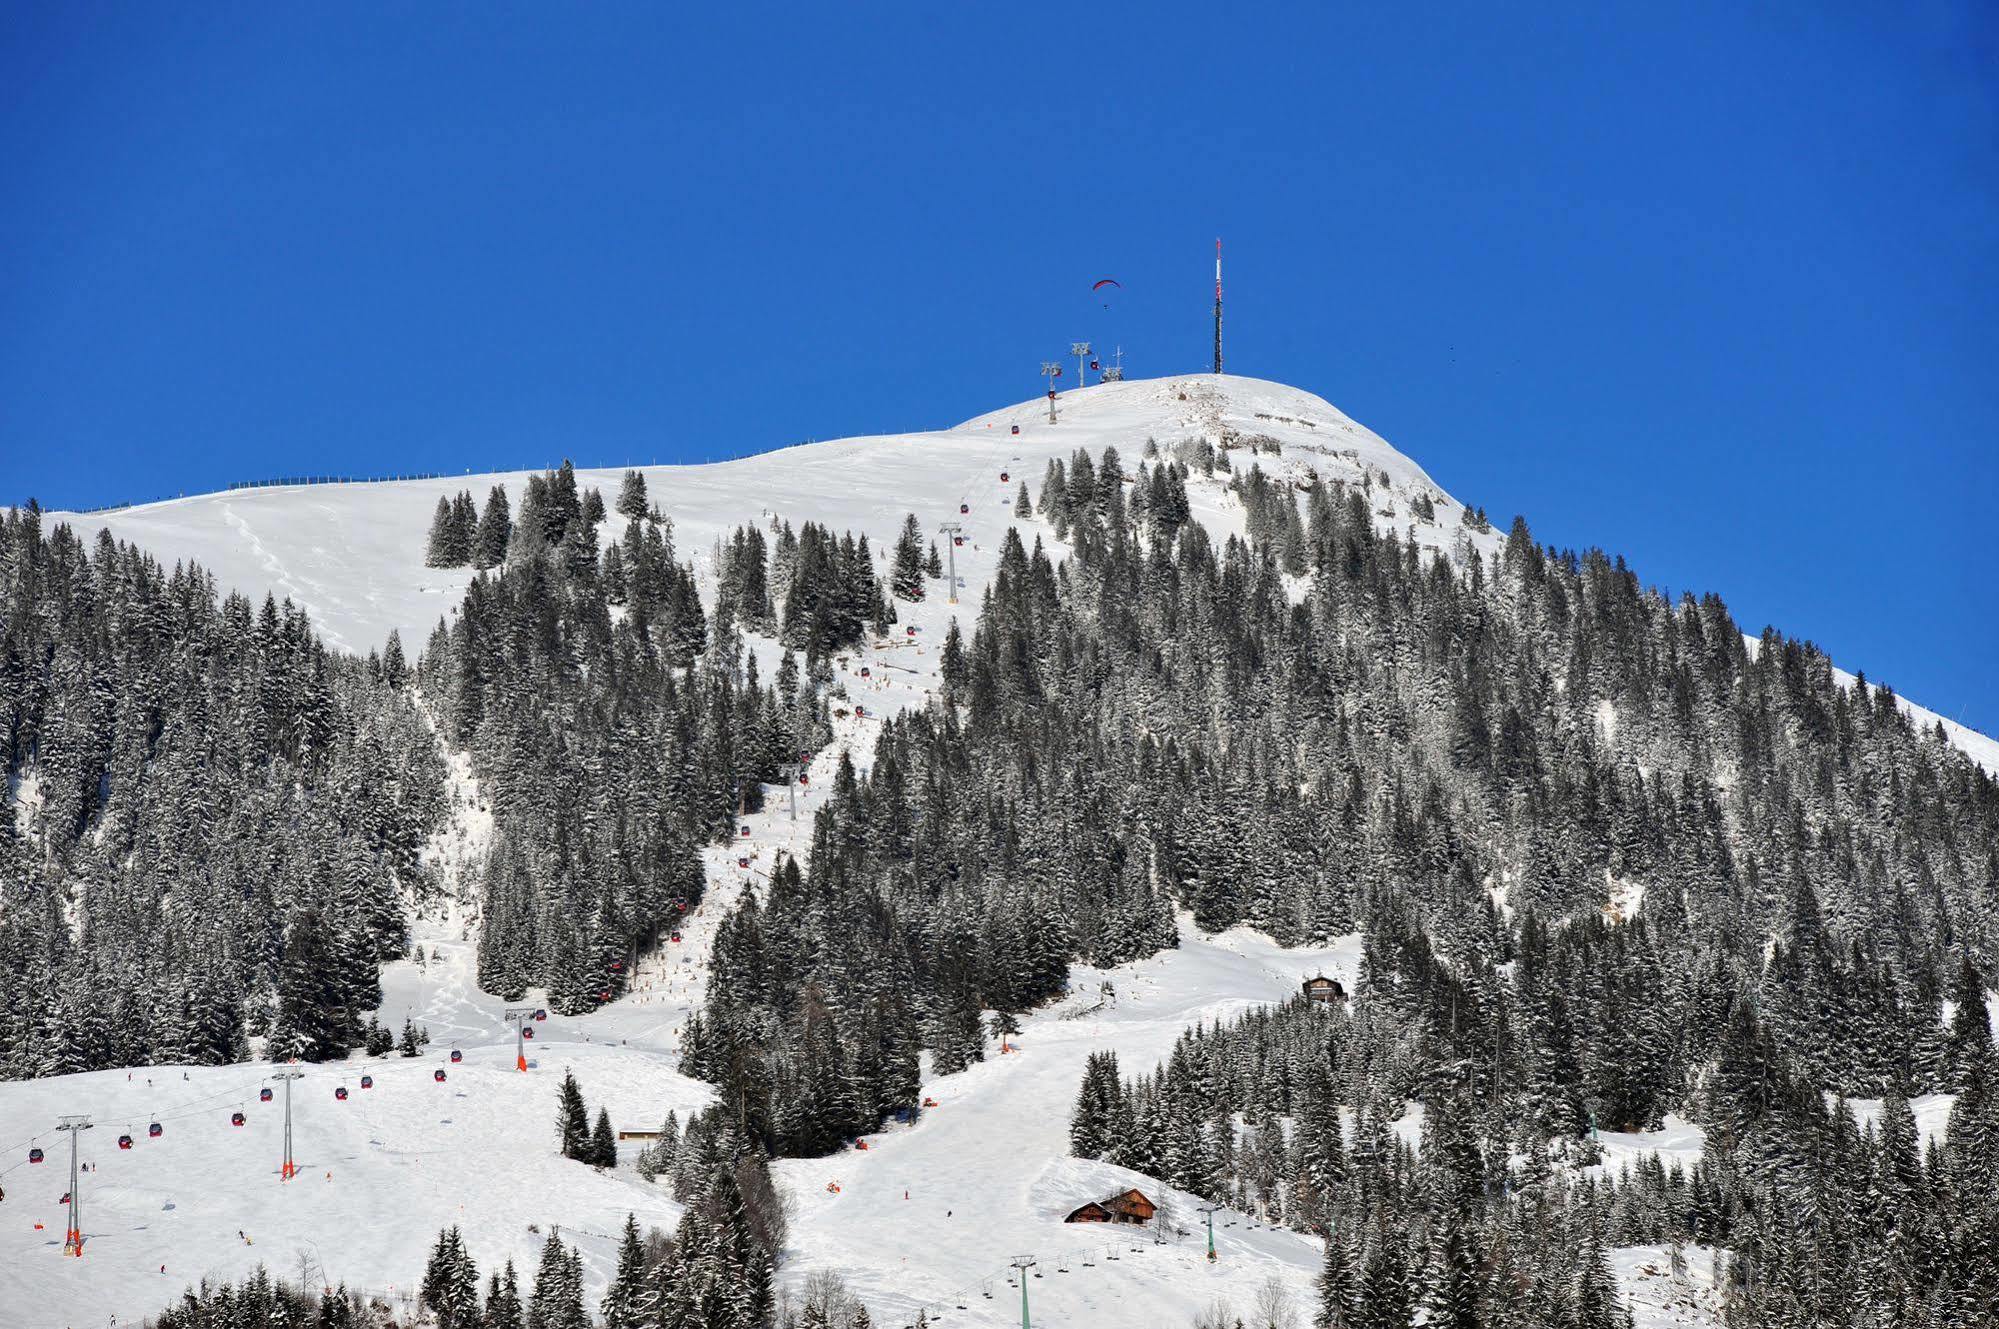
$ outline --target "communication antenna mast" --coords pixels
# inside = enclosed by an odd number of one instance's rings
[[[954,605],[958,603],[956,593],[958,582],[955,572],[955,549],[962,530],[962,524],[955,522],[941,523],[938,530],[951,538],[946,548],[949,559],[948,603]]]
[[[1214,322],[1214,350],[1213,371],[1217,376],[1223,373],[1222,332],[1223,315],[1222,310],[1222,279],[1221,240],[1218,236],[1216,240]]]
[[[1122,381],[1121,357],[1122,356],[1121,345],[1114,351],[1114,363],[1102,371],[1100,382],[1117,382]]]
[[[1071,353],[1078,358],[1078,377],[1077,384],[1079,388],[1083,386],[1087,359],[1091,352],[1091,345],[1087,342],[1072,342]]]
[[[1052,425],[1057,420],[1055,407],[1056,393],[1053,380],[1061,373],[1061,366],[1055,362],[1043,362],[1041,368],[1041,374],[1049,380],[1047,395],[1049,406],[1049,421]]]

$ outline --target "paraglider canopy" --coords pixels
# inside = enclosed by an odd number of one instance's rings
[[[1108,278],[1104,278],[1095,282],[1091,288],[1093,292],[1100,291],[1106,287],[1113,287],[1121,289],[1121,284],[1116,279]]]

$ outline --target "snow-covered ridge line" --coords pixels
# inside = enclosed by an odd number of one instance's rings
[[[709,575],[707,552],[737,526],[779,517],[887,537],[914,511],[929,532],[946,519],[964,522],[967,547],[959,557],[963,603],[976,606],[992,562],[977,555],[997,542],[1009,521],[1015,485],[1038,486],[1049,459],[1116,446],[1132,466],[1149,437],[1165,449],[1184,439],[1268,439],[1278,449],[1253,456],[1262,469],[1287,482],[1365,485],[1376,494],[1377,521],[1430,549],[1497,551],[1504,537],[1464,525],[1465,509],[1413,461],[1317,395],[1273,382],[1235,376],[1190,375],[1101,385],[1062,393],[1051,425],[1044,397],[1018,403],[946,429],[796,444],[732,461],[642,467],[649,493],[674,523],[677,549]],[[91,515],[51,511],[86,534],[104,528],[167,561],[198,561],[227,589],[287,596],[304,608],[330,646],[359,653],[378,648],[394,630],[416,652],[437,622],[455,612],[472,573],[422,567],[425,538],[438,499],[469,489],[479,502],[499,483],[518,501],[528,470],[418,480],[230,490]],[[1920,724],[1942,723],[1952,742],[1988,771],[1999,776],[1999,742],[1902,699],[1903,709]],[[1217,537],[1242,532],[1242,512],[1216,491],[1193,495],[1195,513]],[[622,467],[578,471],[579,482],[615,493]],[[1418,519],[1417,498],[1429,499],[1434,517]]]

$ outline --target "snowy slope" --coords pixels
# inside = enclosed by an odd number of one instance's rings
[[[1232,461],[1294,479],[1311,476],[1353,484],[1371,478],[1378,521],[1429,547],[1456,552],[1466,541],[1490,552],[1501,543],[1498,531],[1475,535],[1461,524],[1462,509],[1415,462],[1314,394],[1272,382],[1235,376],[1194,375],[1100,385],[1062,393],[1053,425],[1042,398],[983,415],[951,429],[806,444],[733,461],[700,465],[643,467],[651,497],[674,519],[678,551],[710,575],[715,541],[739,525],[778,516],[867,532],[882,554],[905,514],[914,511],[929,531],[952,518],[965,522],[967,542],[957,565],[973,607],[1008,519],[1014,483],[1024,478],[1036,491],[1048,459],[1114,445],[1133,469],[1149,436],[1164,448],[1181,439],[1266,436],[1281,445],[1281,455],[1235,450]],[[380,646],[395,629],[413,656],[440,618],[455,612],[471,572],[422,568],[425,538],[438,498],[468,488],[482,505],[491,484],[503,482],[517,505],[526,471],[432,480],[229,491],[87,515],[50,513],[88,536],[105,527],[166,561],[193,560],[208,568],[225,588],[290,598],[306,609],[329,644],[362,653]],[[1987,769],[1999,774],[1999,742],[1905,701],[1902,706],[1921,725],[1942,721],[1952,740]],[[1241,530],[1241,512],[1216,481],[1190,487],[1195,513],[1217,533]],[[578,471],[579,480],[614,497],[621,470]],[[1409,504],[1420,493],[1435,504],[1435,522],[1416,521]],[[622,523],[606,522],[605,537],[614,539]]]
[[[786,853],[805,853],[811,819],[842,751],[867,766],[878,716],[921,703],[936,686],[936,645],[952,615],[975,616],[1022,478],[1036,490],[1048,459],[1114,445],[1134,468],[1146,442],[1265,434],[1282,446],[1254,460],[1287,479],[1370,484],[1379,519],[1434,549],[1496,548],[1413,462],[1312,394],[1255,379],[1195,376],[1098,386],[1062,395],[1054,425],[1039,399],[939,431],[814,444],[714,465],[644,468],[651,497],[673,518],[678,551],[712,579],[714,543],[738,525],[780,517],[869,533],[882,554],[905,513],[964,524],[960,600],[898,607],[917,635],[855,651],[836,666],[836,684],[872,714],[839,718],[791,817],[787,791],[775,790],[741,842],[706,850],[710,895],[672,944],[642,963],[632,994],[583,1020],[548,1019],[534,1045],[535,1070],[519,1075],[499,1002],[476,990],[464,911],[449,904],[416,925],[428,961],[386,971],[383,1018],[427,1023],[436,1040],[427,1058],[308,1069],[297,1103],[302,1180],[277,1180],[277,1106],[254,1103],[261,1066],[101,1073],[0,1088],[0,1324],[34,1327],[136,1320],[201,1275],[240,1275],[260,1260],[296,1275],[301,1250],[320,1276],[397,1294],[409,1289],[438,1226],[459,1223],[482,1270],[506,1255],[531,1268],[537,1222],[557,1224],[584,1249],[593,1299],[604,1286],[608,1237],[627,1210],[670,1228],[678,1207],[625,1168],[601,1175],[553,1152],[554,1082],[568,1065],[620,1128],[648,1128],[709,1101],[708,1089],[673,1072],[685,1017],[699,1005],[714,922]],[[783,1280],[793,1287],[815,1268],[836,1268],[890,1325],[924,1310],[945,1324],[1014,1324],[1020,1292],[1003,1281],[1007,1260],[1031,1252],[1040,1262],[1028,1296],[1047,1323],[1180,1324],[1218,1295],[1247,1313],[1257,1286],[1274,1275],[1309,1307],[1319,1244],[1219,1213],[1219,1260],[1208,1263],[1190,1198],[1067,1154],[1066,1119],[1088,1053],[1113,1048],[1129,1073],[1150,1069],[1187,1025],[1288,996],[1308,971],[1353,977],[1354,948],[1287,952],[1244,930],[1207,939],[1185,928],[1179,950],[1108,973],[1077,969],[1072,996],[1026,1021],[1020,1051],[923,1086],[939,1107],[836,1158],[780,1162],[775,1172],[798,1203]],[[70,519],[86,537],[104,526],[168,561],[197,560],[228,589],[291,596],[334,645],[365,652],[399,629],[411,654],[458,602],[470,573],[421,568],[423,543],[438,496],[504,482],[517,503],[525,473],[437,481],[237,491]],[[1158,1247],[1060,1223],[1064,1212],[1134,1180],[1175,1214],[1185,1232]],[[1699,1252],[1684,1276],[1662,1276],[1663,1252],[1620,1252],[1619,1275],[1644,1296],[1640,1324],[1702,1323]],[[86,1136],[89,1249],[81,1261],[60,1257],[65,1170],[51,1125],[60,1111],[89,1111],[102,1125]],[[455,879],[476,863],[491,826],[463,760],[454,769],[454,817],[431,851]],[[1242,512],[1220,482],[1195,480],[1188,493],[1196,516],[1219,535],[1242,530]],[[377,1087],[336,1105],[331,1088],[366,1069]],[[429,1077],[451,1045],[466,1055],[442,1086]],[[1420,493],[1436,504],[1435,523],[1416,523],[1408,505]],[[614,496],[618,470],[578,473]],[[231,1129],[226,1114],[247,1096],[250,1125]],[[23,1162],[31,1136],[51,1153],[39,1168]],[[140,1139],[130,1153],[114,1147],[128,1120]],[[154,1114],[168,1125],[158,1142],[143,1135]],[[1100,1004],[1097,985],[1108,978],[1118,1000]],[[1414,1140],[1415,1113],[1396,1126]]]

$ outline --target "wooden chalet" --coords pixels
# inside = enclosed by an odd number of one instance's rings
[[[1336,980],[1321,973],[1302,982],[1302,992],[1310,1000],[1318,1003],[1331,1004],[1344,1001],[1346,996],[1343,986]]]
[[[1071,1223],[1118,1223],[1140,1225],[1151,1221],[1156,1213],[1156,1205],[1138,1190],[1130,1189],[1101,1201],[1090,1202],[1071,1212],[1063,1221]]]

